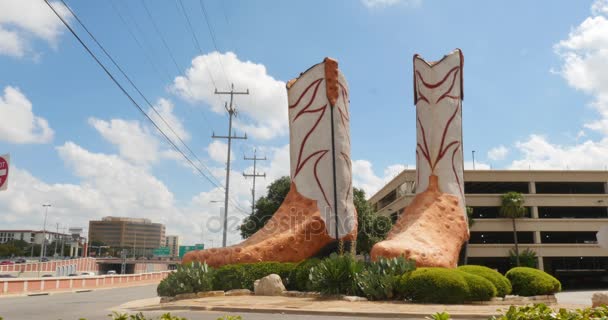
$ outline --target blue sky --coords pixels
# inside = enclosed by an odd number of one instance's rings
[[[459,47],[465,55],[463,112],[465,161],[470,162],[472,149],[476,151],[476,168],[525,169],[605,169],[608,158],[608,1],[442,1],[418,0],[271,1],[203,0],[209,20],[205,19],[198,0],[181,0],[202,50],[195,44],[178,1],[120,1],[66,1],[220,182],[224,180],[225,145],[210,138],[212,133],[227,134],[227,115],[222,110],[225,97],[214,96],[213,89],[226,90],[232,81],[239,90],[250,88],[251,95],[238,97],[237,134],[248,133],[249,140],[234,142],[232,177],[235,225],[250,207],[250,182],[239,174],[251,170],[251,163],[241,160],[256,148],[270,159],[261,165],[269,177],[257,184],[260,195],[271,180],[289,173],[285,83],[328,55],[337,59],[350,84],[352,153],[355,186],[363,187],[370,195],[404,167],[414,168],[415,125],[412,92],[412,57],[415,52],[432,61]],[[220,241],[208,223],[218,217],[219,205],[209,201],[222,200],[222,192],[196,174],[175,153],[94,62],[41,0],[9,0],[0,2],[0,154],[10,153],[13,167],[7,191],[0,194],[0,226],[14,228],[41,228],[42,202],[53,203],[49,224],[84,226],[88,220],[107,215],[146,217],[166,223],[169,232],[185,235],[185,242]],[[72,26],[77,23],[57,0],[53,3]],[[75,31],[101,56],[81,27]],[[146,13],[146,6],[159,29],[160,37]],[[138,97],[146,112],[150,108]],[[239,241],[235,232],[230,241]],[[214,44],[207,22],[213,30]]]

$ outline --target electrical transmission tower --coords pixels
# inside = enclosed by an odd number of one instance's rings
[[[249,91],[248,89],[244,92],[240,92],[234,91],[234,86],[232,83],[230,91],[221,92],[216,89],[214,94],[223,95],[230,95],[230,103],[225,105],[225,108],[229,115],[229,119],[228,136],[218,136],[213,133],[212,138],[219,139],[227,139],[228,141],[226,168],[225,196],[223,224],[223,231],[222,246],[226,248],[227,234],[227,221],[228,213],[229,191],[230,168],[231,156],[230,157],[231,149],[231,143],[232,139],[247,139],[247,136],[239,136],[233,135],[232,130],[232,122],[233,116],[237,116],[236,108],[233,103],[234,95],[248,95]]]
[[[255,183],[256,177],[266,177],[266,173],[258,174],[256,170],[257,161],[262,160],[267,160],[265,156],[262,158],[257,158],[256,151],[254,148],[254,156],[252,157],[248,157],[244,156],[244,160],[248,160],[253,161],[254,165],[253,168],[253,172],[252,174],[248,174],[244,172],[243,173],[244,178],[251,177],[253,178],[252,197],[252,203],[251,214],[255,213],[254,212],[255,204]]]

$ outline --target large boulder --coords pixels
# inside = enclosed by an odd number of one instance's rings
[[[284,285],[280,276],[276,274],[271,274],[267,276],[257,280],[254,283],[254,291],[255,295],[268,296],[281,296],[286,289]]]
[[[605,305],[607,305],[608,307],[608,293],[594,293],[592,297],[592,307],[599,307]]]

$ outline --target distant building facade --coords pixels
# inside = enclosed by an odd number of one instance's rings
[[[63,240],[70,239],[70,235],[66,234],[48,231],[38,230],[0,230],[0,244],[8,243],[12,241],[22,240],[28,243],[42,244],[44,239],[46,238],[46,244],[51,243],[57,240]]]
[[[179,240],[179,236],[173,235],[170,235],[166,236],[165,246],[170,248],[170,256],[173,257],[178,257],[179,253],[179,248],[180,244]]]
[[[117,217],[112,217],[108,216],[96,221],[89,221],[89,241],[92,242],[98,241],[113,248],[123,248],[132,249],[131,254],[138,255],[151,255],[152,250],[165,245],[165,225],[158,223],[152,223],[150,219]]]
[[[538,259],[538,267],[556,276],[561,280],[574,283],[587,279],[595,279],[595,283],[608,283],[608,251],[599,247],[596,234],[601,226],[608,224],[608,171],[544,170],[464,170],[464,189],[466,205],[473,208],[473,217],[475,222],[472,228],[468,249],[468,263],[479,264],[498,269],[503,272],[509,268],[509,252],[514,246],[513,228],[511,220],[500,217],[501,195],[510,191],[521,192],[524,198],[527,212],[525,217],[516,220],[518,241],[521,251],[528,249],[534,252]],[[368,200],[378,214],[396,219],[406,208],[414,197],[416,192],[416,172],[412,170],[405,170],[389,182]]]

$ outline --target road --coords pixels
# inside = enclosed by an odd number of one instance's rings
[[[31,319],[50,320],[76,320],[82,318],[89,320],[109,320],[108,315],[119,306],[130,301],[156,297],[156,285],[144,285],[146,286],[100,290],[78,293],[59,293],[47,296],[4,297],[0,299],[0,317],[4,317],[4,320],[27,320]],[[558,302],[567,304],[578,303],[590,304],[591,291],[581,291],[577,292],[566,292],[558,294]],[[288,317],[292,320],[304,320],[311,317],[304,315],[266,314],[238,313],[246,320],[284,319]],[[176,311],[171,313],[190,319],[215,320],[227,313],[192,311]],[[367,320],[372,319],[363,317],[358,318],[319,316],[314,319],[327,320],[341,320],[350,319]],[[151,318],[158,318],[163,312],[148,312],[144,315]]]
[[[6,297],[0,298],[0,317],[4,317],[4,320],[76,320],[83,318],[90,320],[109,320],[108,315],[120,305],[130,301],[156,297],[156,284],[136,287],[111,289],[79,293],[61,293],[45,296]],[[310,319],[310,316],[304,315],[268,314],[239,313],[230,315],[241,315],[244,320],[283,319],[287,317],[291,320],[301,320]],[[192,311],[173,311],[172,314],[187,318],[191,320],[214,320],[228,313]],[[314,318],[321,320],[345,320],[349,319],[364,320],[372,319],[364,317],[358,318],[320,316]],[[146,312],[144,316],[156,319],[164,312]]]

